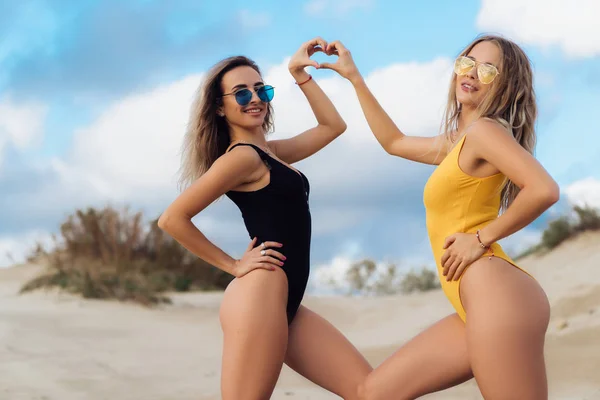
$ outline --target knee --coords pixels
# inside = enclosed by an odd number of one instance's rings
[[[357,400],[377,400],[382,398],[380,393],[378,393],[378,386],[372,378],[370,374],[365,380],[358,385],[357,392]]]
[[[410,400],[416,398],[416,395],[410,393],[402,390],[400,391],[396,390],[393,394],[390,394],[390,389],[379,380],[375,379],[373,375],[369,375],[362,383],[358,385],[356,398],[359,400],[387,400],[391,398],[398,400]]]

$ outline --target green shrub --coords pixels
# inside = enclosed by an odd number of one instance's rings
[[[562,217],[550,222],[548,228],[543,232],[542,237],[542,245],[548,249],[552,249],[554,248],[567,239],[573,235],[574,231],[568,218],[566,217]]]
[[[600,230],[600,214],[597,209],[591,207],[586,205],[582,207],[576,205],[573,210],[576,214],[578,218],[578,221],[574,228],[578,232],[587,231]]]

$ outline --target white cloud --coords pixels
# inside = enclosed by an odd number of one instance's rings
[[[0,236],[0,268],[25,262],[27,256],[31,255],[32,251],[39,242],[47,250],[52,244],[51,235],[46,232],[36,230],[13,236]]]
[[[245,28],[249,29],[253,29],[265,27],[269,25],[271,21],[271,18],[269,14],[264,12],[253,12],[249,10],[240,10],[237,15],[238,20]]]
[[[578,0],[574,1],[558,0],[482,0],[482,5],[477,18],[477,26],[479,30],[499,32],[521,42],[547,48],[551,46],[559,46],[564,53],[571,57],[591,57],[600,55],[600,25],[597,20],[600,13],[600,3],[596,0]]]
[[[338,256],[333,259],[327,264],[317,265],[314,271],[311,275],[308,290],[313,293],[317,293],[323,295],[347,293],[349,286],[346,280],[346,274],[355,260],[352,259],[346,256]]]
[[[191,99],[201,79],[201,75],[194,75],[147,92],[125,98],[108,107],[97,120],[87,127],[76,132],[72,149],[63,169],[64,176],[76,180],[75,174],[84,178],[94,186],[98,193],[112,200],[135,199],[140,196],[152,196],[173,187],[178,166],[180,146],[187,122]]]
[[[369,8],[373,6],[376,0],[310,0],[304,5],[304,10],[307,14],[315,16],[337,16],[346,14],[353,10],[363,8]]]
[[[592,177],[590,177],[574,182],[566,187],[564,190],[569,201],[573,204],[581,206],[585,206],[586,205],[600,209],[600,180]]]
[[[5,148],[10,145],[18,149],[24,149],[40,141],[43,134],[43,129],[47,112],[47,107],[42,104],[33,102],[17,104],[9,97],[6,96],[0,100],[0,165],[2,160],[2,155]]]

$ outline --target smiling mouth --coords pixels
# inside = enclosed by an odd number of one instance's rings
[[[250,108],[246,110],[244,110],[244,113],[253,114],[258,114],[262,112],[262,109],[258,108]]]
[[[467,83],[462,83],[461,86],[464,89],[468,91],[476,91],[479,90],[475,87]]]

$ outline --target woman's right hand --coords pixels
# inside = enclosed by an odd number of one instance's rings
[[[335,41],[326,45],[325,53],[328,55],[336,55],[338,58],[335,63],[321,63],[319,67],[333,70],[354,84],[363,79],[353,59],[349,50],[339,41]]]
[[[233,271],[233,275],[237,278],[242,277],[254,269],[265,269],[273,271],[278,267],[280,267],[284,265],[285,256],[272,248],[281,248],[283,245],[279,243],[270,241],[264,242],[260,245],[255,247],[257,239],[255,237],[249,245],[246,251],[240,260],[236,260]]]

